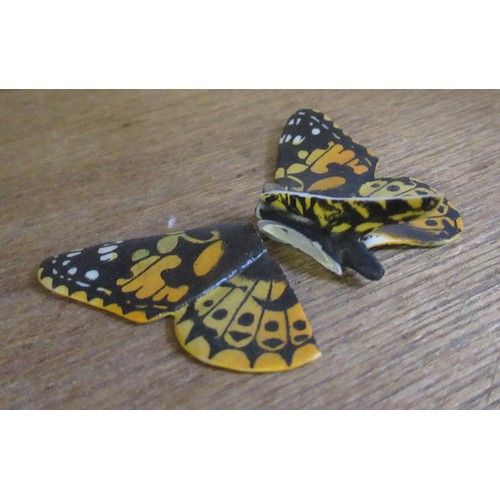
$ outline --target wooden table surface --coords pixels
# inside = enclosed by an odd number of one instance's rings
[[[500,408],[499,267],[499,91],[2,91],[0,97],[1,264],[0,409],[41,409],[471,409]],[[323,354],[317,361],[296,370],[272,374],[242,374],[209,367],[188,356],[176,342],[169,319],[140,326],[45,291],[36,280],[37,265],[47,256],[106,241],[158,234],[169,229],[184,229],[221,222],[254,220],[254,208],[263,183],[272,179],[279,135],[288,116],[300,107],[313,107],[331,115],[348,134],[378,152],[380,176],[409,175],[424,180],[449,197],[461,210],[466,228],[462,238],[450,246],[432,249],[389,249],[376,252],[387,272],[380,282],[369,282],[350,272],[340,278],[290,247],[269,241],[268,250],[281,264],[306,311]]]

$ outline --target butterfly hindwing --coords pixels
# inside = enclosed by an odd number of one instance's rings
[[[451,242],[458,238],[463,230],[463,221],[457,209],[444,197],[436,208],[408,222],[402,222],[385,226],[368,233],[363,239],[365,245],[369,248],[374,248],[387,245],[435,246],[443,245]]]
[[[249,224],[241,225],[222,225],[136,239],[106,243],[77,250],[46,259],[40,266],[38,273],[39,280],[46,288],[59,294],[109,311],[136,322],[148,322],[170,314],[183,304],[193,299],[230,275],[265,251],[260,238]],[[247,243],[241,246],[242,239]]]
[[[296,112],[288,120],[279,139],[277,166],[275,177],[275,183],[279,184],[281,188],[299,192],[323,193],[327,195],[348,196],[356,192],[358,186],[364,182],[373,178],[378,159],[372,151],[354,141],[339,128],[332,120],[322,113],[307,108]]]
[[[316,359],[320,354],[313,336],[311,328],[303,310],[281,269],[268,255],[264,254],[240,273],[185,306],[176,313],[175,320],[176,335],[182,346],[191,354],[205,363],[238,371],[255,372],[281,371],[297,367]]]
[[[389,224],[376,228],[364,237],[364,241],[367,247],[371,248],[386,245],[438,246],[452,241],[458,237],[463,229],[463,222],[456,208],[445,197],[440,197],[440,201],[435,207],[412,219]],[[417,196],[439,196],[429,185],[417,180],[406,177],[404,178],[379,178],[360,186],[360,195],[374,199],[391,195],[400,197],[404,199]]]

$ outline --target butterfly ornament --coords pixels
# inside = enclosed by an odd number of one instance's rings
[[[308,254],[329,269],[340,275],[345,267],[349,267],[369,279],[378,280],[384,275],[384,269],[369,249],[389,245],[437,246],[451,242],[458,237],[463,228],[462,221],[456,208],[425,183],[408,177],[392,178],[374,178],[378,159],[373,152],[352,140],[331,120],[320,112],[304,109],[291,116],[284,129],[279,142],[277,165],[274,182],[265,185],[256,212],[259,230],[273,239],[290,244]]]
[[[122,241],[109,242],[57,255],[44,260],[38,270],[38,279],[43,286],[53,292],[107,311],[138,323],[150,322],[169,316],[173,317],[175,335],[184,349],[198,360],[217,367],[246,372],[272,372],[292,369],[313,361],[320,355],[310,324],[302,307],[279,265],[269,255],[260,235],[249,222],[217,225]],[[349,267],[369,279],[380,279],[384,271],[370,249],[385,245],[435,246],[453,241],[464,228],[457,210],[442,196],[422,182],[409,178],[375,178],[376,157],[371,151],[356,143],[323,114],[310,110],[299,110],[289,118],[279,142],[277,167],[274,182],[265,185],[256,210],[258,230],[272,238],[300,249],[337,274]]]

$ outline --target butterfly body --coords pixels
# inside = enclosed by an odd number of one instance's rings
[[[369,279],[376,280],[380,279],[384,273],[384,269],[375,257],[359,239],[355,230],[347,230],[353,226],[345,222],[338,222],[338,226],[342,231],[332,232],[327,228],[318,226],[312,219],[281,210],[276,210],[271,206],[262,204],[257,208],[259,230],[273,239],[280,242],[289,244],[311,256],[325,267],[338,275],[342,275],[344,266],[350,267]]]

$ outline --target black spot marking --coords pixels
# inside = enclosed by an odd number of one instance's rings
[[[244,332],[231,331],[229,332],[234,341],[239,342],[248,338],[252,336],[252,334]]]
[[[217,320],[221,320],[225,318],[227,316],[228,312],[226,309],[219,309],[213,313],[212,317]]]
[[[238,324],[242,326],[248,326],[252,324],[254,320],[254,314],[247,312],[243,314],[238,318]]]
[[[308,335],[302,334],[303,335],[298,335],[294,337],[294,340],[297,342],[302,342],[308,339]]]
[[[397,185],[396,185],[392,184],[394,185],[389,185],[387,188],[387,190],[391,192],[395,192],[400,190],[400,187]]]
[[[293,324],[293,327],[297,330],[305,330],[307,325],[306,326],[306,322],[304,320],[298,319],[300,320],[296,320]]]
[[[279,328],[279,324],[277,321],[271,320],[272,321],[268,321],[265,325],[265,328],[267,331],[274,332],[278,330]]]
[[[433,227],[438,225],[437,221],[436,221],[432,219],[429,219],[425,221],[425,224],[428,226]]]
[[[213,305],[214,301],[209,299],[205,301],[204,300],[203,305],[206,307],[211,307]]]
[[[276,338],[271,338],[263,341],[263,345],[264,344],[272,348],[275,348],[282,344],[283,344],[283,340]]]

